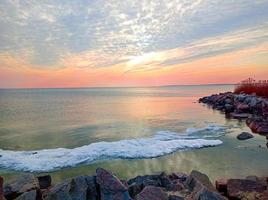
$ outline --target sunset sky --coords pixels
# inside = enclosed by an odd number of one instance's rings
[[[153,0],[149,1],[131,0],[75,0],[45,0],[41,1],[31,0],[0,0],[0,88],[68,87],[144,86],[159,85],[225,83],[234,83],[246,78],[268,79],[268,0]]]

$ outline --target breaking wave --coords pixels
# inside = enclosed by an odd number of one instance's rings
[[[131,159],[152,158],[161,156],[178,151],[185,150],[216,146],[222,144],[222,141],[216,138],[225,134],[226,127],[214,125],[210,125],[206,127],[198,129],[194,128],[188,128],[185,133],[181,134],[168,131],[159,131],[154,136],[146,138],[139,138],[115,141],[111,142],[98,142],[83,146],[71,149],[66,148],[46,149],[34,151],[18,151],[4,150],[0,149],[0,167],[3,168],[19,171],[44,172],[53,171],[63,168],[76,166],[82,164],[90,164],[98,161],[118,159]],[[215,138],[213,139],[206,139],[208,138]]]

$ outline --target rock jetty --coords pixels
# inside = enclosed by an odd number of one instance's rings
[[[222,111],[226,114],[226,117],[244,120],[253,133],[258,133],[265,136],[268,136],[268,99],[256,96],[256,95],[241,94],[237,94],[230,92],[215,94],[198,99],[200,103],[204,103],[210,106],[214,109]]]
[[[24,174],[17,179],[3,185],[3,180],[0,176],[0,200],[88,200],[209,200],[244,199],[251,200],[255,199],[264,200],[268,200],[267,177],[262,177],[250,176],[243,179],[239,179],[217,180],[214,186],[206,175],[198,171],[192,171],[189,175],[182,173],[175,173],[167,174],[164,172],[152,175],[138,176],[129,180],[121,180],[111,172],[101,168],[97,168],[95,176],[78,176],[62,182],[55,185],[51,185],[51,178],[49,175],[37,177],[31,174]]]

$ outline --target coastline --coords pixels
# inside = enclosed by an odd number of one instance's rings
[[[241,94],[237,94],[230,92],[215,94],[209,96],[203,97],[199,99],[199,103],[203,103],[208,105],[214,109],[219,110],[225,113],[226,118],[231,118],[240,120],[244,120],[246,124],[250,129],[252,133],[256,133],[266,137],[267,141],[268,139],[268,99],[254,95],[250,95],[242,93]],[[267,148],[268,146],[268,141],[267,142]]]
[[[266,200],[268,196],[268,177],[263,177],[249,176],[243,179],[222,179],[216,180],[215,184],[212,184],[208,176],[198,171],[193,170],[190,174],[175,172],[168,174],[162,172],[157,174],[140,176],[126,180],[121,180],[117,177],[113,173],[102,168],[98,168],[95,175],[91,176],[77,176],[54,185],[51,184],[52,180],[50,175],[36,177],[32,174],[25,174],[12,181],[3,185],[3,180],[0,176],[0,199],[3,200],[43,200],[65,199],[96,200],[129,200],[133,199],[140,200],[176,200],[207,199],[211,200],[238,199],[253,199]]]

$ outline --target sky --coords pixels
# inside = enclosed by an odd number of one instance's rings
[[[32,0],[0,0],[0,88],[33,88],[68,87],[95,87],[177,85],[223,83],[236,83],[249,77],[257,79],[268,79],[268,0],[149,0],[45,0],[40,1]]]

